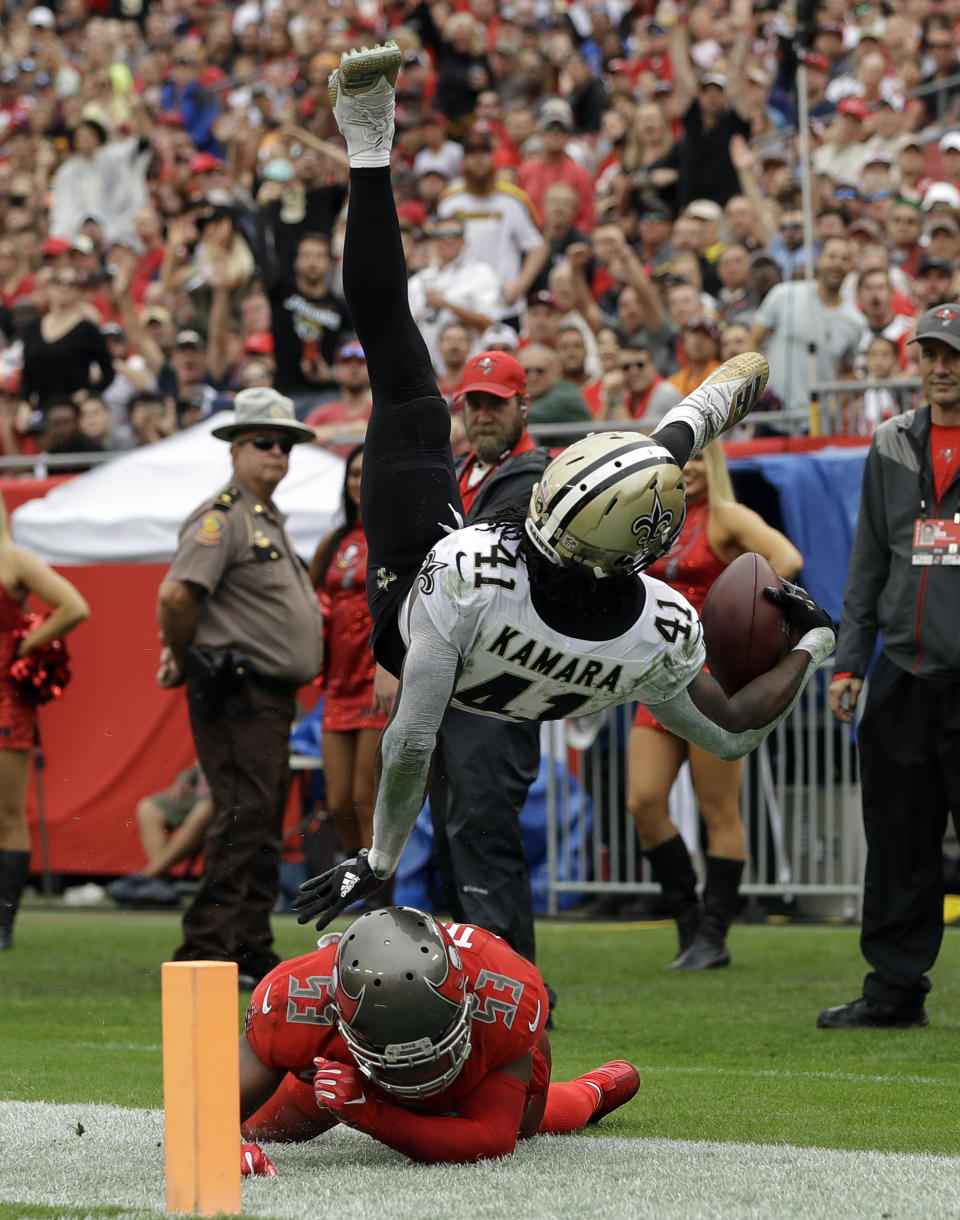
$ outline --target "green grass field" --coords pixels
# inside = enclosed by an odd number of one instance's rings
[[[539,924],[539,965],[560,996],[552,1038],[555,1078],[566,1079],[610,1058],[628,1058],[638,1065],[644,1083],[636,1099],[597,1128],[576,1136],[529,1141],[511,1161],[466,1169],[415,1166],[374,1142],[345,1131],[308,1146],[275,1150],[280,1178],[244,1184],[244,1211],[265,1216],[333,1215],[318,1200],[337,1196],[325,1168],[365,1179],[363,1205],[350,1207],[351,1217],[445,1215],[637,1215],[960,1216],[960,1138],[956,1087],[960,984],[955,966],[957,935],[948,930],[934,982],[929,1029],[905,1031],[820,1031],[814,1026],[817,1009],[855,997],[862,972],[856,929],[849,927],[736,925],[731,934],[732,968],[697,976],[665,972],[676,939],[672,926],[582,923],[564,920]],[[29,1147],[61,1184],[57,1193],[35,1186],[25,1170],[0,1172],[0,1220],[10,1217],[145,1215],[162,1213],[160,965],[178,941],[174,915],[26,910],[18,923],[16,949],[0,957],[0,1151],[10,1138]],[[292,956],[311,946],[310,932],[283,916],[276,921],[279,952]],[[96,1145],[98,1173],[75,1181],[73,1175]],[[492,1198],[480,1207],[472,1183],[497,1184]],[[453,1196],[437,1211],[438,1183],[454,1183]],[[131,1162],[142,1162],[135,1192],[129,1181]],[[107,1189],[116,1171],[116,1194]]]

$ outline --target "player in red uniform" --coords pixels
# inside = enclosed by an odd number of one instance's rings
[[[427,1163],[464,1163],[513,1153],[517,1140],[539,1133],[564,1134],[594,1123],[630,1099],[640,1086],[634,1066],[617,1060],[566,1083],[550,1083],[550,1044],[544,1029],[548,1014],[547,992],[537,968],[492,933],[466,924],[440,924],[432,916],[409,907],[388,907],[363,915],[342,934],[324,935],[317,951],[282,963],[261,981],[251,998],[240,1043],[241,1130],[245,1140],[301,1141],[315,1137],[339,1122],[352,1126],[413,1159]],[[270,1173],[270,1164],[258,1147],[244,1144],[244,1172]]]

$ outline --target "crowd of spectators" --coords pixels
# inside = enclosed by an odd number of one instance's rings
[[[230,405],[240,388],[271,385],[289,396],[325,446],[362,433],[369,410],[369,380],[341,293],[339,263],[349,166],[330,108],[326,85],[343,49],[392,37],[403,47],[393,179],[411,278],[411,303],[454,413],[462,369],[485,346],[519,352],[531,385],[531,423],[584,424],[595,418],[653,423],[729,354],[760,345],[771,360],[771,380],[757,431],[807,431],[814,380],[852,379],[835,426],[867,434],[903,401],[886,386],[856,390],[856,377],[887,381],[912,375],[911,322],[923,310],[960,296],[960,135],[950,127],[960,108],[959,0],[824,2],[806,38],[798,37],[788,10],[765,1],[435,0],[61,0],[52,6],[0,3],[0,447],[3,455],[121,450],[153,442]],[[810,110],[812,248],[805,243],[796,69],[803,60]]]

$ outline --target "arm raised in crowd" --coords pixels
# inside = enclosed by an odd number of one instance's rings
[[[221,381],[228,369],[227,337],[229,332],[231,281],[225,257],[221,256],[214,260],[208,280],[211,291],[211,306],[209,318],[207,341],[207,366],[211,376],[217,382]]]
[[[745,68],[749,44],[749,37],[752,20],[752,11],[751,0],[731,0],[729,15],[729,21],[734,34],[729,53],[726,71],[728,82],[728,96],[732,107],[740,118],[747,120],[751,117],[745,107],[744,83],[746,79]]]
[[[165,358],[162,350],[150,333],[149,328],[142,324],[130,294],[130,273],[128,267],[121,265],[115,270],[111,283],[113,298],[132,346],[142,357],[153,376],[158,377],[165,362]]]

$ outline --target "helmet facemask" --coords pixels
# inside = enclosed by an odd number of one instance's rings
[[[411,908],[394,907],[368,913],[356,921],[342,937],[334,964],[332,990],[339,1014],[338,1027],[360,1070],[386,1092],[405,1099],[433,1096],[447,1088],[461,1071],[469,1055],[473,999],[459,953],[446,930],[429,915]]]

